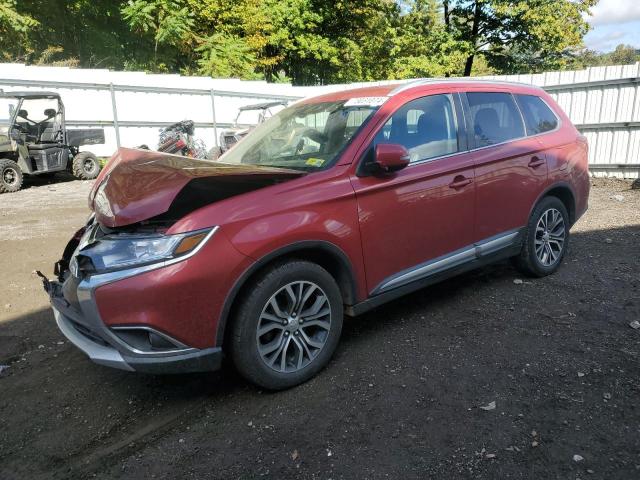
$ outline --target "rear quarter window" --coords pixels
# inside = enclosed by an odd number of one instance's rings
[[[493,92],[466,92],[473,126],[473,130],[477,148],[501,143],[526,136],[525,130],[520,113],[511,93]]]
[[[557,128],[558,124],[558,120],[556,116],[550,108],[540,97],[533,95],[526,95],[520,94],[515,96],[524,117],[528,136],[551,131]]]

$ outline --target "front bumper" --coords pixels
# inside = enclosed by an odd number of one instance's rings
[[[91,285],[80,284],[77,289],[78,302],[75,306],[66,299],[63,293],[63,285],[57,282],[51,282],[44,280],[45,289],[49,295],[56,322],[60,330],[66,338],[89,357],[95,363],[123,370],[157,374],[196,372],[216,370],[220,368],[223,354],[220,347],[200,349],[184,346],[173,350],[143,352],[126,343],[101,321],[93,296]]]

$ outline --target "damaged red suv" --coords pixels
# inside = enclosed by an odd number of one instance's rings
[[[328,363],[337,346],[344,315],[357,315],[390,300],[450,276],[502,259],[512,258],[517,267],[532,276],[545,276],[558,269],[567,250],[570,226],[586,211],[589,186],[586,141],[548,94],[536,87],[510,83],[454,80],[426,81],[343,91],[298,102],[268,120],[215,163],[146,151],[120,148],[99,176],[88,199],[94,214],[70,242],[56,267],[57,281],[45,282],[60,331],[96,363],[131,371],[159,373],[215,370],[228,355],[245,378],[268,389],[287,388],[309,379]]]

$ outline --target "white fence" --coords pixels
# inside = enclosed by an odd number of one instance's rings
[[[217,142],[219,129],[228,126],[234,119],[240,106],[271,99],[294,99],[336,90],[360,86],[365,84],[336,85],[319,87],[296,87],[286,84],[268,84],[264,82],[149,74],[138,72],[115,72],[103,70],[26,66],[19,64],[0,64],[0,88],[7,90],[54,90],[62,95],[70,128],[100,126],[105,127],[106,145],[90,147],[99,155],[109,156],[118,145],[133,146],[145,143],[153,147],[157,143],[158,129],[176,121],[188,118],[196,121],[196,133],[209,147]],[[596,174],[637,178],[640,172],[640,64],[599,67],[578,71],[548,72],[541,74],[486,77],[528,83],[543,87],[554,97],[576,125],[589,138],[591,171]]]

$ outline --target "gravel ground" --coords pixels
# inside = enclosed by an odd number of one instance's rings
[[[345,323],[342,341],[334,360],[318,377],[295,389],[271,394],[246,384],[229,367],[218,373],[162,377],[125,373],[92,364],[57,332],[45,295],[32,271],[39,268],[49,274],[68,238],[85,219],[88,182],[40,183],[15,194],[0,196],[0,266],[3,282],[0,292],[0,365],[9,366],[0,373],[0,479],[151,478],[287,478],[332,479],[351,478],[586,479],[640,479],[640,332],[628,324],[640,318],[640,191],[630,189],[629,182],[594,180],[588,213],[574,226],[570,250],[559,273],[543,279],[523,279],[507,262],[485,268],[420,291]]]

